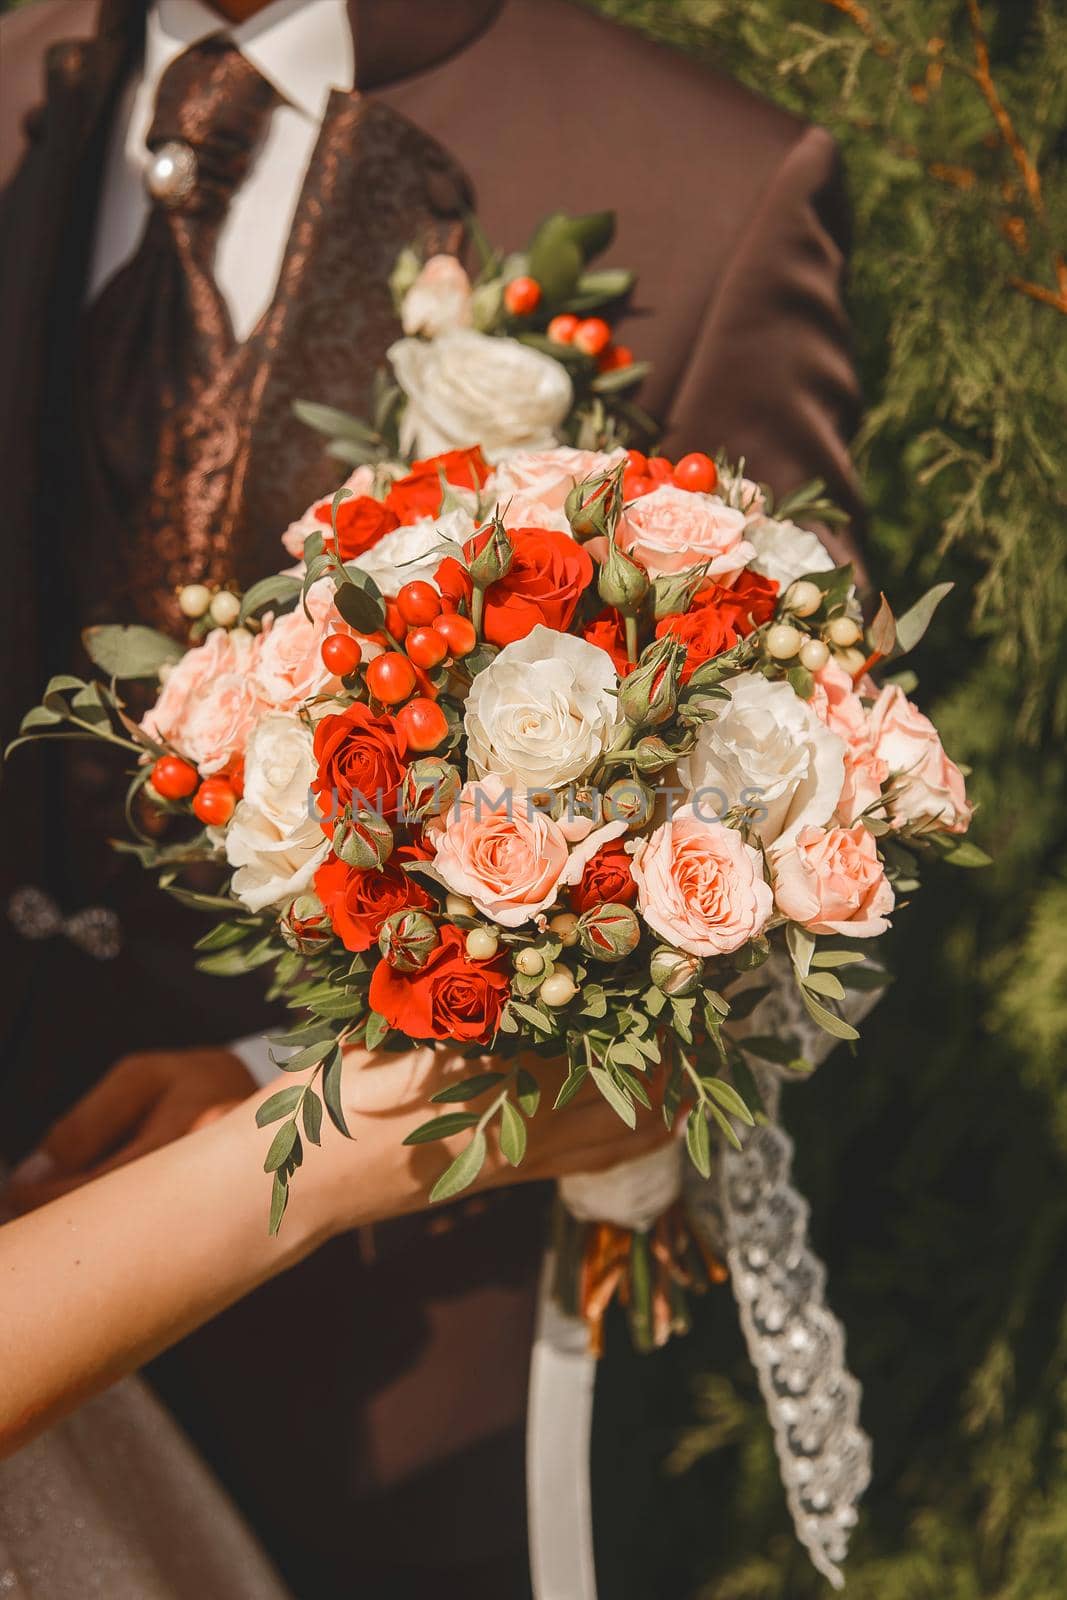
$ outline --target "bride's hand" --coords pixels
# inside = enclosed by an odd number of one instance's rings
[[[501,1070],[502,1063],[490,1059],[472,1060],[449,1051],[424,1048],[395,1056],[352,1049],[346,1052],[342,1094],[350,1141],[324,1120],[322,1149],[309,1151],[292,1184],[290,1208],[294,1220],[314,1214],[313,1225],[329,1233],[427,1207],[429,1188],[471,1138],[471,1128],[446,1139],[405,1147],[404,1138],[434,1116],[457,1110],[486,1111],[495,1096],[492,1090],[473,1101],[431,1105],[432,1094],[478,1071]],[[533,1055],[522,1055],[519,1063],[539,1081],[542,1091],[538,1110],[528,1122],[527,1152],[519,1167],[511,1167],[499,1149],[499,1116],[487,1127],[488,1155],[472,1191],[602,1169],[649,1151],[669,1138],[661,1113],[638,1110],[637,1129],[629,1130],[590,1083],[562,1112],[551,1109],[565,1074],[558,1065]],[[263,1129],[264,1152],[275,1129]]]

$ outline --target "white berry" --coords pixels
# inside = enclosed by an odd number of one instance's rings
[[[811,581],[801,579],[791,585],[785,596],[785,604],[788,609],[800,617],[808,617],[817,610],[822,602],[822,591]]]
[[[840,616],[832,620],[828,625],[826,630],[827,636],[832,644],[843,649],[855,645],[861,636],[861,630],[859,626],[850,616]]]
[[[212,599],[211,593],[206,585],[196,583],[183,586],[178,595],[178,604],[183,615],[190,620],[197,620],[207,613]]]
[[[210,603],[209,610],[212,621],[221,627],[229,628],[237,621],[241,607],[239,598],[229,591],[223,590],[215,594]]]
[[[497,936],[490,929],[480,928],[475,928],[468,933],[466,939],[466,951],[471,960],[486,961],[491,959],[498,953],[499,943]]]
[[[565,969],[559,967],[547,977],[540,987],[538,993],[544,1003],[554,1008],[562,1008],[572,1000],[578,991],[571,974]]]
[[[577,931],[578,917],[572,913],[560,913],[549,919],[548,927],[550,931],[557,936],[565,947],[572,947],[577,943],[578,935]]]
[[[517,971],[524,976],[535,977],[543,972],[546,964],[543,955],[535,949],[529,947],[519,950],[514,959],[514,964]]]
[[[821,639],[809,638],[800,649],[800,661],[805,668],[814,673],[820,671],[828,662],[830,653],[828,647]]]
[[[796,655],[803,637],[799,630],[790,624],[779,623],[772,626],[766,636],[766,645],[769,653],[773,658],[781,660],[789,659]]]

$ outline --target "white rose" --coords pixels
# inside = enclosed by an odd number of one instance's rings
[[[460,262],[453,256],[441,254],[432,257],[424,264],[414,282],[404,296],[401,309],[401,321],[405,334],[434,338],[449,330],[470,325],[472,288],[468,275]]]
[[[474,517],[464,509],[458,507],[434,519],[426,518],[387,534],[372,548],[351,562],[371,577],[385,596],[394,598],[404,584],[417,580],[432,582],[440,562],[448,552],[447,545],[460,546],[473,536],[476,528]]]
[[[470,329],[455,329],[433,340],[401,339],[388,352],[398,384],[408,399],[401,425],[401,447],[409,454],[426,456],[479,444],[492,460],[508,449],[545,449],[553,445],[573,402],[573,388],[564,367],[553,359],[512,339],[486,335]]]
[[[803,826],[825,826],[834,814],[844,783],[845,742],[829,730],[786,682],[771,682],[756,674],[743,674],[725,681],[731,697],[715,721],[703,724],[691,755],[678,763],[679,777],[704,820],[718,820],[725,811],[739,805],[755,809],[755,829],[765,845],[792,840]]]
[[[477,777],[495,772],[507,786],[517,790],[557,788],[585,776],[613,740],[621,723],[617,700],[618,679],[609,655],[583,640],[539,625],[527,637],[506,646],[487,669],[476,676],[467,700],[465,720],[469,759]]]
[[[232,880],[233,892],[254,913],[308,889],[315,870],[328,852],[329,844],[320,826],[309,814],[309,791],[316,772],[312,733],[297,716],[278,712],[266,716],[254,727],[246,747],[244,797],[237,807],[225,838],[227,859],[236,870]]]
[[[760,518],[749,525],[745,536],[757,552],[750,564],[753,570],[777,582],[782,593],[794,581],[811,573],[833,570],[836,562],[815,534],[790,521],[780,521],[768,518]]]

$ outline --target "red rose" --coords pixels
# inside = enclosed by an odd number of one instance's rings
[[[614,841],[604,846],[594,854],[587,864],[578,883],[570,892],[571,905],[576,912],[583,913],[596,905],[614,903],[628,906],[636,899],[637,887],[631,871],[631,858],[626,852],[621,841]]]
[[[422,518],[437,516],[440,511],[444,496],[441,483],[442,474],[447,483],[457,487],[479,490],[489,476],[489,469],[478,446],[472,449],[451,451],[413,462],[409,473],[391,486],[385,502],[405,526]]]
[[[350,868],[336,858],[330,858],[315,872],[314,885],[334,931],[348,950],[355,952],[367,950],[376,940],[384,922],[392,913],[412,907],[426,909],[432,905],[431,896],[408,874],[390,863],[381,870]]]
[[[687,682],[698,667],[731,647],[773,617],[779,588],[777,582],[747,570],[741,574],[733,588],[727,589],[711,582],[701,589],[687,613],[666,617],[656,627],[656,637],[671,633],[684,643],[686,652],[681,681]]]
[[[314,750],[319,769],[312,786],[324,815],[332,820],[355,799],[357,805],[376,810],[388,818],[396,815],[400,787],[405,771],[406,742],[392,714],[374,715],[365,704],[355,703],[339,713],[324,716],[315,727]]]
[[[352,560],[373,547],[387,534],[400,526],[399,518],[391,508],[370,496],[362,495],[342,501],[338,507],[336,523],[338,553],[343,561]],[[316,518],[330,528],[332,524],[331,505],[327,504],[316,511]]]
[[[625,677],[634,670],[636,663],[631,663],[626,652],[624,623],[621,613],[609,606],[584,625],[583,636],[586,641],[606,651],[611,658],[620,677]]]
[[[410,973],[399,972],[382,960],[374,970],[369,991],[369,1004],[392,1026],[414,1039],[434,1039],[486,1044],[493,1040],[504,1004],[510,994],[510,981],[501,956],[489,961],[470,961],[465,952],[465,935],[455,926],[445,925],[441,930],[441,941],[421,969]]]
[[[483,626],[486,639],[500,647],[526,637],[539,623],[561,632],[569,630],[581,595],[593,579],[593,564],[588,552],[570,536],[558,531],[524,528],[509,531],[514,553],[509,573],[486,589]],[[459,562],[448,556],[437,570],[436,581],[450,609],[470,608],[472,588],[470,576]],[[485,529],[464,547],[468,560],[479,551],[490,535]]]

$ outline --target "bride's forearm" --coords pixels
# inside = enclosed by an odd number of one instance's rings
[[[328,1230],[314,1204],[294,1204],[279,1238],[268,1237],[266,1214],[271,1182],[263,1172],[264,1135],[255,1125],[252,1104],[247,1102],[209,1126],[0,1228],[0,1454],[15,1448],[53,1418],[133,1369],[311,1251]]]

